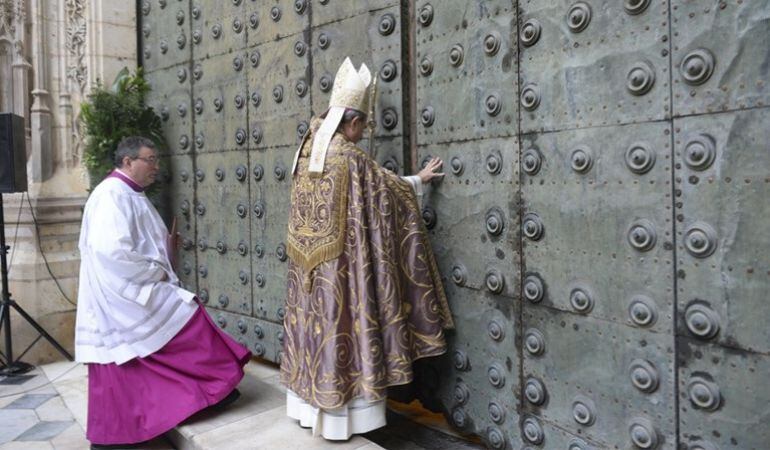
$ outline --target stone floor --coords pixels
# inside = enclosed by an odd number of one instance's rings
[[[420,425],[399,415],[389,412],[387,427],[362,436],[356,436],[348,441],[336,443],[312,437],[310,431],[299,427],[285,415],[285,389],[278,381],[278,370],[273,366],[253,361],[246,366],[246,375],[239,387],[242,397],[222,412],[214,413],[202,412],[162,437],[142,447],[149,450],[268,449],[308,449],[372,450],[377,449],[406,450],[455,450],[481,448],[457,438]],[[42,366],[23,376],[0,379],[0,450],[88,449],[89,444],[85,437],[87,397],[87,372],[85,366],[70,362],[58,362]]]

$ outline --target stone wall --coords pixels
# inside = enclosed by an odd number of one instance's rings
[[[0,112],[12,112],[25,118],[29,190],[27,194],[4,194],[4,214],[8,244],[12,246],[9,255],[9,275],[11,296],[64,346],[71,350],[73,344],[79,258],[77,247],[82,208],[87,196],[87,177],[82,165],[82,140],[78,115],[81,103],[98,81],[108,85],[123,67],[136,68],[135,1],[76,0],[0,0]],[[45,340],[35,341],[39,335],[22,318],[14,313],[12,320],[14,351],[16,355],[33,345],[21,360],[36,364],[63,358]]]

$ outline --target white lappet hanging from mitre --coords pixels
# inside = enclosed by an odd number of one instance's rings
[[[350,58],[346,58],[338,70],[336,74],[326,117],[317,132],[313,141],[308,170],[310,174],[320,175],[323,171],[326,154],[332,138],[343,118],[346,109],[353,109],[367,114],[369,100],[368,89],[372,81],[371,71],[363,63],[357,71]]]

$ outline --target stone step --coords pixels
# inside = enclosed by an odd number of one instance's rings
[[[285,389],[279,382],[277,366],[258,360],[252,360],[245,368],[245,377],[238,387],[242,396],[232,404],[220,411],[204,411],[194,416],[166,434],[173,447],[180,450],[258,450],[262,449],[303,450],[329,449],[350,450],[466,450],[483,448],[453,436],[419,425],[413,415],[388,412],[388,426],[362,436],[355,436],[347,441],[335,442],[312,436],[311,430],[302,428],[296,422],[286,416],[285,399]],[[59,362],[43,366],[44,371],[76,421],[85,429],[86,424],[87,394],[87,370],[84,365],[67,362]],[[170,450],[165,447],[151,446],[153,450],[159,448]]]
[[[42,235],[41,232],[40,245],[46,256],[52,253],[68,252],[69,253],[77,252],[78,249],[79,233],[48,235]]]
[[[313,437],[310,430],[301,428],[297,423],[286,416],[285,397],[285,388],[278,382],[278,369],[270,365],[253,361],[245,367],[246,375],[239,386],[241,397],[223,411],[216,413],[203,412],[166,435],[178,450],[209,450],[226,448],[230,450],[282,449],[289,450],[317,450],[333,448],[343,450],[374,450],[383,448],[360,436],[356,436],[345,442],[331,442],[319,437]]]

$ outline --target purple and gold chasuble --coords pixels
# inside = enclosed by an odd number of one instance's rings
[[[323,173],[312,177],[307,171],[313,136],[321,122],[316,118],[302,144],[294,177],[288,235],[289,264],[284,349],[281,365],[281,381],[294,393],[314,408],[336,409],[357,397],[373,403],[385,399],[387,387],[412,382],[412,361],[442,354],[447,350],[443,330],[454,327],[444,291],[414,192],[410,184],[384,169],[340,133],[335,134],[329,146]]]

